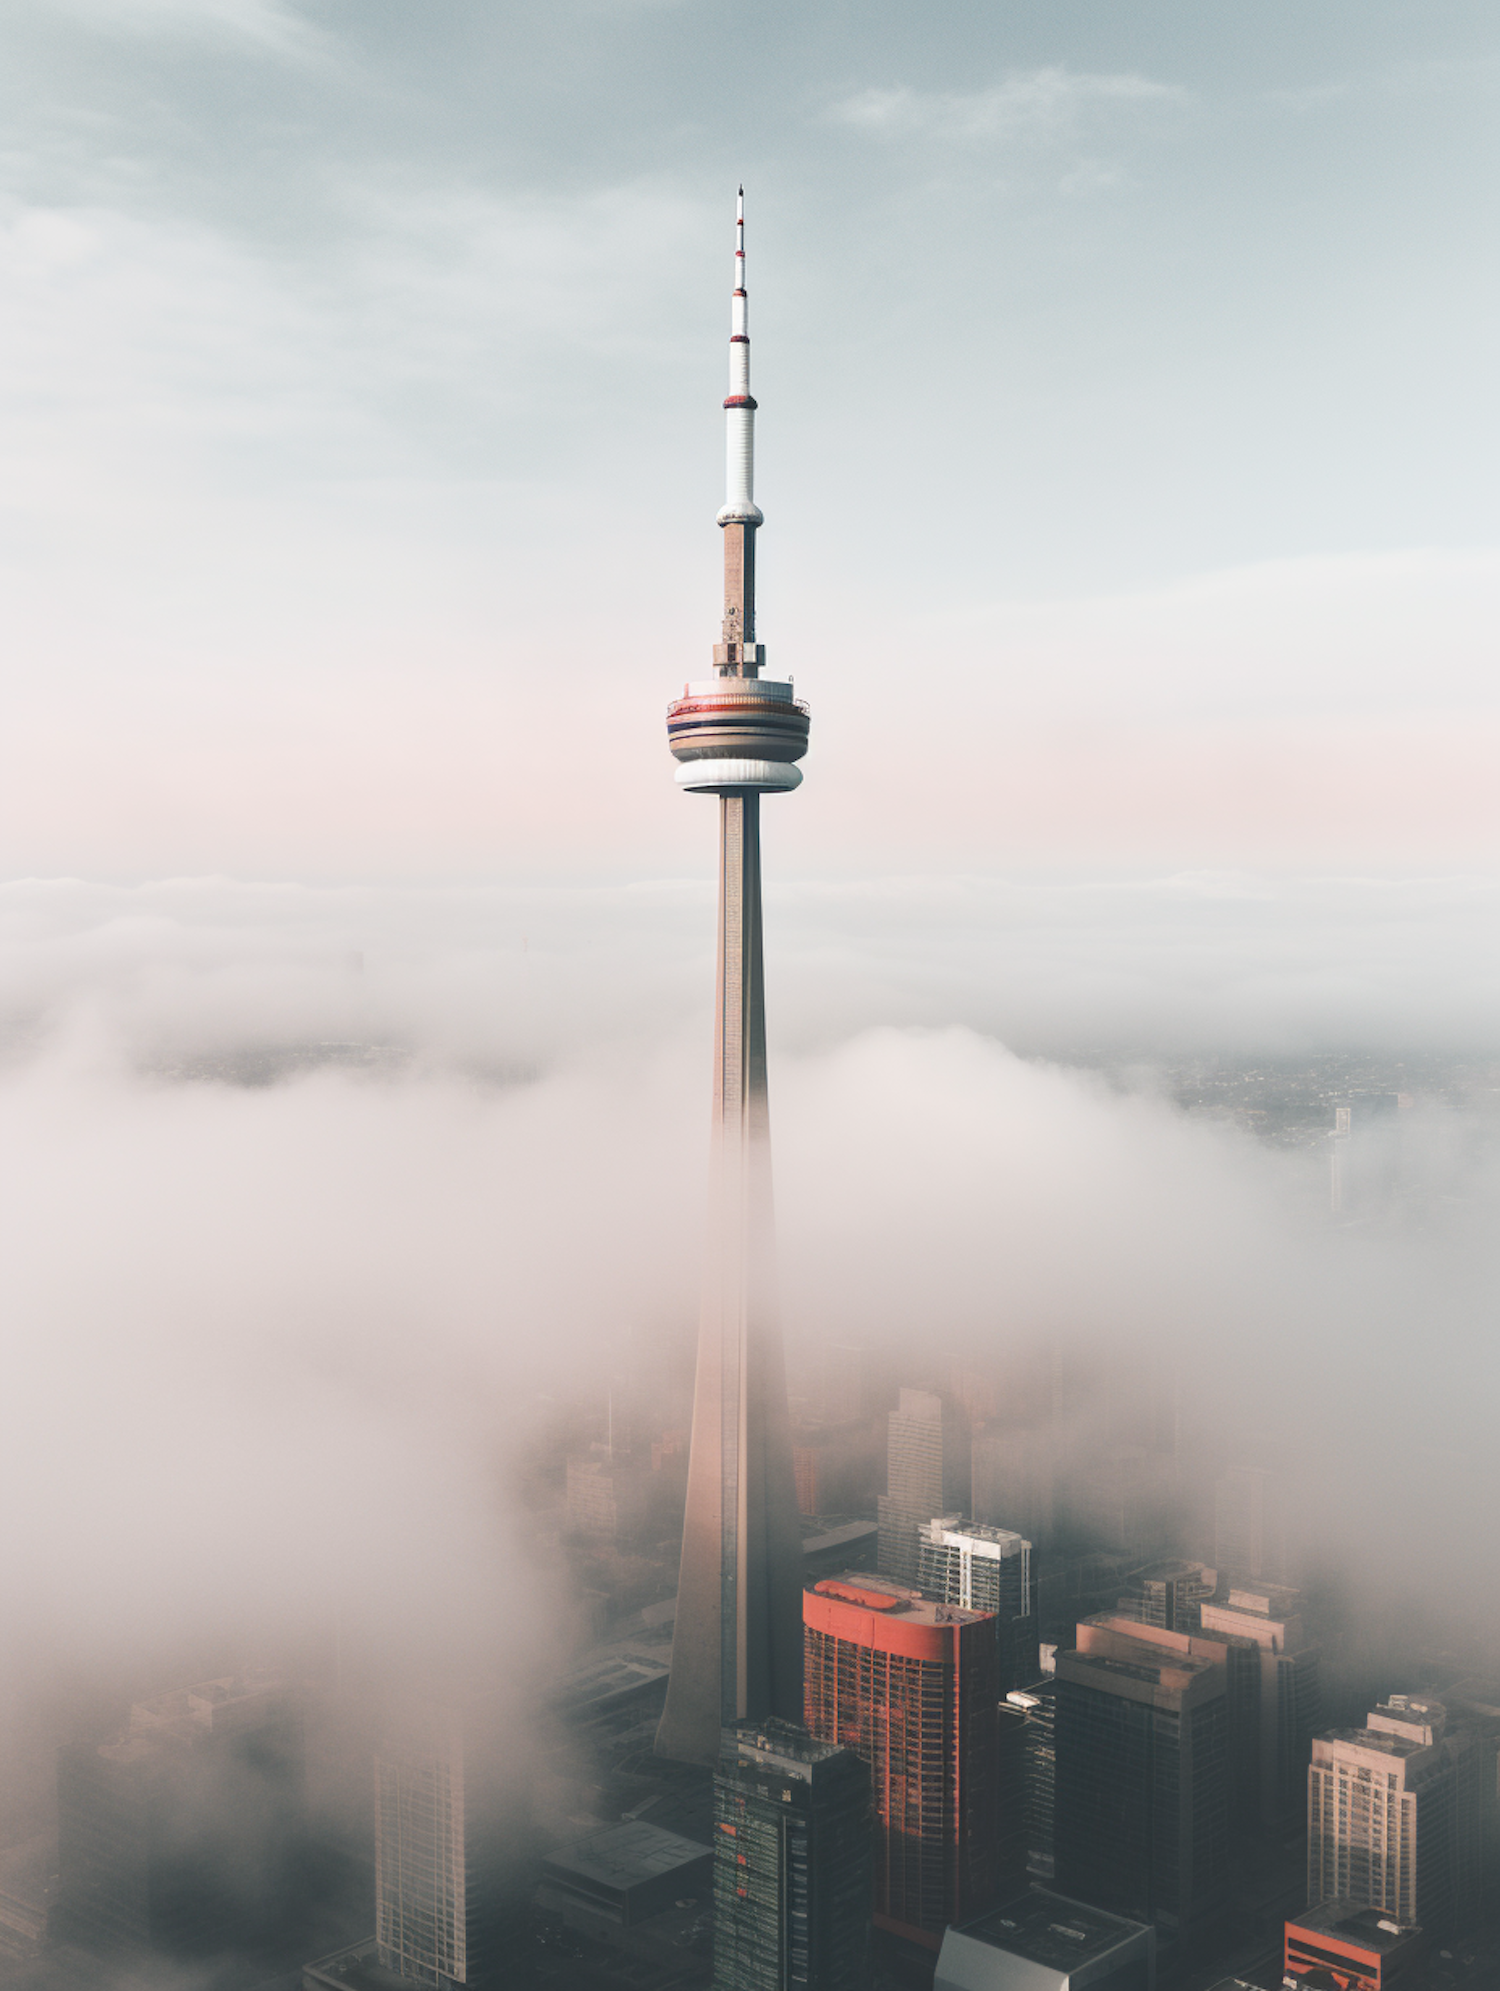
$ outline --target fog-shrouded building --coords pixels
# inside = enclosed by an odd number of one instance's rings
[[[1229,1817],[1228,1740],[1225,1670],[1221,1663],[1175,1652],[1120,1634],[1100,1634],[1090,1650],[1057,1651],[1056,1660],[1056,1882],[1060,1891],[1132,1920],[1152,1923],[1163,1940],[1192,1950],[1216,1927],[1226,1903]]]
[[[1335,1105],[1333,1138],[1330,1153],[1330,1197],[1332,1214],[1366,1220],[1387,1214],[1399,1192],[1401,1177],[1401,1110],[1404,1097],[1398,1093],[1352,1092],[1344,1103]]]
[[[1016,1530],[1044,1552],[1054,1547],[1056,1534],[1056,1484],[1058,1464],[1056,1441],[1050,1431],[991,1425],[975,1433],[972,1441],[970,1491],[967,1509],[980,1523]]]
[[[978,1913],[1018,1887],[1024,1875],[1005,1871],[1005,1847],[1021,1848],[1022,1835],[1001,1833],[998,1653],[993,1624],[983,1613],[936,1601],[888,1579],[855,1574],[819,1582],[804,1594],[806,1727],[822,1740],[854,1750],[871,1770],[876,1926],[935,1948],[947,1923]]]
[[[58,1755],[59,1854],[58,1928],[71,1939],[107,1955],[149,1950],[171,1955],[202,1954],[271,1937],[282,1918],[295,1869],[302,1820],[303,1756],[301,1714],[282,1680],[270,1675],[238,1675],[206,1681],[134,1704],[121,1730],[107,1740],[65,1745]]]
[[[1293,1515],[1294,1483],[1290,1468],[1243,1464],[1230,1467],[1214,1482],[1215,1563],[1221,1577],[1234,1584],[1287,1586],[1301,1579]]]
[[[714,1783],[714,1987],[718,1991],[860,1991],[867,1981],[873,1890],[869,1770],[864,1760],[847,1748],[820,1740],[799,1726],[774,1719],[745,1722],[725,1731]]]
[[[919,1544],[921,1529],[935,1517],[961,1511],[969,1494],[970,1444],[967,1424],[952,1400],[931,1391],[902,1387],[897,1408],[888,1415],[887,1492],[877,1500],[879,1531],[878,1565],[882,1576],[915,1587],[919,1584]]]
[[[525,1918],[527,1815],[524,1794],[510,1779],[502,1709],[494,1695],[457,1694],[393,1711],[385,1720],[375,1762],[375,1907],[377,1956],[380,1966],[410,1983],[442,1991],[471,1986],[487,1991],[503,1982],[507,1949]]]
[[[793,1425],[792,1457],[799,1512],[805,1516],[867,1514],[876,1499],[877,1451],[870,1423],[850,1422],[839,1425],[802,1423]]]
[[[1259,1680],[1257,1810],[1262,1826],[1277,1831],[1300,1818],[1305,1803],[1306,1775],[1313,1739],[1321,1721],[1320,1652],[1304,1631],[1298,1593],[1276,1586],[1231,1587],[1226,1599],[1202,1604],[1199,1614],[1203,1635],[1251,1641],[1258,1650]]]
[[[1470,1927],[1478,1911],[1484,1833],[1480,1749],[1472,1730],[1449,1727],[1446,1709],[1438,1698],[1394,1695],[1367,1717],[1365,1728],[1332,1731],[1314,1738],[1308,1778],[1308,1896],[1314,1905],[1337,1897],[1382,1911],[1401,1924],[1419,1924],[1431,1934],[1448,1936]]]
[[[987,1913],[944,1934],[933,1991],[1150,1991],[1155,1981],[1155,1935],[1151,1928],[1036,1886]]]
[[[918,1531],[918,1587],[946,1602],[991,1613],[995,1619],[1002,1693],[1035,1678],[1039,1670],[1036,1606],[1031,1570],[1032,1544],[1014,1531],[971,1522],[957,1515],[934,1517]]]
[[[636,1457],[617,1456],[601,1448],[592,1453],[570,1456],[566,1463],[565,1521],[568,1534],[576,1538],[625,1545],[638,1539],[644,1531],[650,1510],[651,1477],[649,1467]]]
[[[1130,1572],[1127,1594],[1119,1599],[1118,1611],[1143,1623],[1190,1634],[1200,1628],[1200,1609],[1217,1594],[1217,1571],[1201,1563],[1166,1558],[1145,1565]]]

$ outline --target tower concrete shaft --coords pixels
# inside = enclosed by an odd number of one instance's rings
[[[689,683],[668,711],[668,732],[682,787],[720,798],[717,997],[710,1185],[688,1488],[670,1683],[656,1749],[677,1760],[711,1764],[717,1757],[722,1729],[744,1719],[801,1719],[801,1555],[783,1358],[774,1289],[761,902],[760,798],[801,781],[794,763],[806,750],[808,718],[789,685],[759,678],[764,652],[755,634],[755,535],[763,517],[753,502],[753,401],[750,397],[742,199],[736,227],[736,280],[732,319],[727,498],[718,520],[724,531],[725,613],[712,679]]]

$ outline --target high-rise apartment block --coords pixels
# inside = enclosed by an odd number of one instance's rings
[[[146,1950],[189,1956],[268,1939],[283,1911],[302,1811],[302,1733],[299,1713],[280,1681],[269,1676],[239,1676],[211,1680],[133,1705],[122,1731],[108,1741],[67,1745],[58,1754],[59,1927],[75,1941],[106,1954]]]
[[[1117,1914],[1155,1925],[1163,1939],[1192,1948],[1220,1917],[1226,1897],[1229,1811],[1225,1666],[1119,1634],[1099,1634],[1089,1650],[1058,1651],[1056,1658],[1056,1873],[1058,1889]]]
[[[507,1945],[512,1939],[521,1901],[518,1877],[524,1832],[523,1801],[502,1783],[506,1757],[496,1725],[500,1710],[483,1700],[464,1700],[453,1705],[414,1709],[387,1723],[375,1761],[376,1939],[379,1965],[411,1983],[447,1991],[459,1986],[492,1987],[502,1982]]]
[[[966,1521],[957,1515],[935,1517],[920,1528],[918,1539],[918,1587],[948,1603],[993,1614],[1000,1657],[1000,1685],[1003,1693],[1036,1678],[1039,1669],[1036,1606],[1031,1570],[1032,1543],[1013,1531]]]
[[[869,1771],[864,1761],[847,1748],[819,1740],[800,1727],[774,1718],[726,1729],[715,1777],[714,1912],[714,1991],[861,1991],[867,1978],[872,1902],[872,1869]]]
[[[1314,1904],[1337,1897],[1380,1910],[1401,1924],[1419,1924],[1431,1934],[1448,1935],[1467,1927],[1477,1911],[1483,1838],[1481,1754],[1472,1730],[1450,1727],[1441,1700],[1395,1695],[1369,1715],[1364,1729],[1333,1731],[1314,1738],[1308,1781],[1308,1895]]]
[[[897,1409],[888,1414],[887,1492],[878,1499],[880,1572],[894,1581],[916,1587],[919,1582],[919,1540],[921,1528],[935,1517],[962,1510],[967,1496],[970,1467],[969,1433],[954,1402],[932,1392],[902,1387]]]
[[[874,1828],[875,1922],[884,1929],[935,1947],[947,1923],[978,1913],[1018,1883],[1002,1866],[998,1652],[993,1623],[985,1613],[933,1601],[912,1589],[878,1577],[855,1575],[820,1582],[804,1594],[806,1727],[821,1739],[853,1750],[869,1765]]]
[[[1320,1653],[1304,1632],[1298,1593],[1286,1589],[1247,1586],[1231,1589],[1225,1601],[1204,1603],[1199,1613],[1203,1635],[1251,1641],[1258,1650],[1259,1682],[1257,1810],[1261,1825],[1276,1831],[1300,1817],[1305,1800],[1305,1774],[1314,1735],[1321,1721]]]

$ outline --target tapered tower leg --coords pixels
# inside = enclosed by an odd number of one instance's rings
[[[801,1719],[800,1548],[782,1348],[775,1308],[766,1086],[758,794],[721,796],[718,991],[710,1208],[685,1527],[670,1685],[657,1748],[678,1760],[713,1762],[723,1724],[774,1713]]]

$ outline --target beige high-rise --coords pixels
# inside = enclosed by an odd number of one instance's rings
[[[1308,1778],[1308,1893],[1312,1905],[1339,1896],[1381,1910],[1402,1924],[1420,1923],[1432,1934],[1447,1934],[1465,1926],[1474,1911],[1481,1836],[1478,1749],[1469,1730],[1448,1731],[1447,1712],[1440,1702],[1393,1695],[1388,1703],[1371,1712],[1363,1729],[1334,1731],[1315,1738]]]

